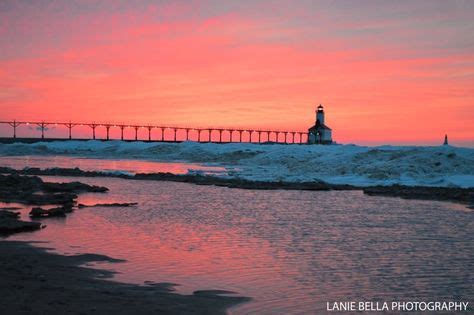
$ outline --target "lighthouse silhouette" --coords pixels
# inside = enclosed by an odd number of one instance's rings
[[[325,123],[325,115],[323,106],[321,104],[317,107],[316,114],[316,121],[314,125],[308,129],[308,144],[332,144],[332,131]]]

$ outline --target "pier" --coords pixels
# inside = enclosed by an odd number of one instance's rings
[[[14,121],[0,121],[0,125],[8,125],[12,132],[10,137],[2,139],[18,140],[22,139],[32,142],[38,141],[65,140],[100,140],[107,141],[111,140],[134,141],[159,142],[174,142],[193,141],[203,143],[240,143],[244,142],[251,143],[269,143],[302,144],[307,143],[308,139],[308,132],[281,130],[269,130],[241,128],[204,127],[200,128],[192,127],[182,127],[176,126],[125,124],[99,123],[94,122],[90,123],[70,122],[34,121]],[[34,128],[38,135],[32,138],[18,137],[18,131],[22,128]],[[88,127],[91,136],[87,138],[81,137],[74,137],[74,129]],[[51,128],[60,128],[64,129],[64,137],[48,137],[47,133]],[[114,137],[110,136],[112,131],[119,131],[118,136]],[[126,136],[124,132],[132,130],[132,136]]]

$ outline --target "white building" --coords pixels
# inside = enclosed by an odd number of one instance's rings
[[[316,112],[316,120],[315,125],[308,129],[308,144],[332,144],[332,132],[329,127],[325,125],[325,117],[323,105],[319,105]]]

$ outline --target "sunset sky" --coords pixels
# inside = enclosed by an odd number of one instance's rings
[[[166,124],[184,126],[223,126],[307,130],[314,121],[314,111],[319,102],[326,106],[326,122],[333,130],[334,139],[341,143],[376,144],[440,144],[446,132],[454,145],[474,146],[474,1],[243,1],[208,0],[194,1],[91,1],[53,0],[23,1],[1,0],[0,8],[0,119],[60,120]],[[10,136],[10,130],[1,126],[0,136]]]

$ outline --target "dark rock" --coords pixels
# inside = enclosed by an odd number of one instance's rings
[[[220,295],[237,294],[237,293],[233,291],[221,290],[198,290],[193,292],[193,295],[212,296]]]
[[[307,182],[273,182],[255,181],[238,178],[228,178],[205,175],[176,174],[168,173],[153,173],[149,174],[137,173],[132,179],[149,180],[159,180],[194,183],[200,185],[210,185],[221,186],[231,188],[266,190],[274,190],[278,189],[291,190],[312,190],[316,191],[323,190],[332,190],[335,186],[321,181]]]
[[[43,190],[47,192],[67,192],[71,193],[88,192],[104,192],[108,191],[108,188],[99,186],[85,184],[80,182],[76,182],[62,183],[43,183]]]
[[[20,214],[19,212],[14,212],[6,210],[0,210],[0,219],[9,218],[19,218]]]
[[[446,201],[454,201],[468,204],[474,200],[474,188],[440,187],[411,186],[393,185],[390,186],[378,186],[366,187],[363,189],[364,193],[370,195],[385,196],[398,197],[408,199],[422,199]]]
[[[120,174],[113,174],[94,171],[83,171],[77,168],[67,168],[41,169],[33,168],[21,170],[16,170],[9,168],[4,168],[2,172],[13,174],[39,175],[68,176],[99,177],[105,177],[122,178],[138,180],[149,180],[170,181],[192,183],[203,185],[214,185],[232,188],[274,190],[276,189],[295,190],[327,190],[336,189],[340,190],[347,189],[356,189],[356,187],[348,185],[331,185],[321,181],[305,182],[295,183],[297,182],[271,182],[255,181],[238,178],[226,178],[208,175],[178,174],[173,174],[168,172],[150,173],[138,173],[134,175]],[[53,184],[47,183],[46,185],[50,191],[56,191],[67,192],[67,188],[58,187],[59,184]],[[100,192],[104,189],[101,187],[97,188],[91,188],[85,191],[96,191]],[[3,168],[0,168],[1,173]]]
[[[9,175],[0,175],[0,201],[9,202],[16,202],[25,204],[38,205],[58,204],[68,208],[72,208],[77,197],[76,193],[89,192],[106,192],[108,189],[104,187],[90,185],[78,182],[64,183],[53,183],[43,182],[39,177],[33,176],[22,176],[18,174],[22,171],[17,172]],[[33,169],[37,172],[40,169]]]
[[[52,217],[65,216],[67,212],[68,212],[66,208],[62,207],[56,207],[48,210],[49,214],[49,217]]]
[[[75,200],[78,196],[72,193],[55,193],[53,194],[49,193],[44,194],[34,194],[19,196],[16,201],[26,204],[37,205],[43,205],[56,204],[67,205],[74,204]]]
[[[57,217],[63,217],[68,213],[72,212],[78,196],[76,193],[87,192],[106,192],[108,188],[97,186],[93,186],[78,182],[64,183],[49,183],[36,176],[23,176],[19,174],[41,173],[41,170],[37,168],[18,171],[8,168],[0,167],[0,173],[6,173],[10,175],[0,174],[0,201],[7,202],[14,202],[32,205],[62,205],[59,207],[45,209],[38,207],[33,207],[29,215],[34,218]],[[11,207],[0,210],[0,234],[9,234],[19,232],[36,230],[42,227],[41,223],[35,222],[24,222],[18,220],[19,213],[7,211],[5,209],[16,209]],[[78,168],[75,172],[79,171]]]
[[[102,203],[91,205],[80,204],[79,203],[78,208],[95,207],[125,207],[134,206],[138,204],[139,203],[134,202],[132,203]]]
[[[65,216],[67,211],[64,207],[59,207],[48,209],[44,209],[40,207],[33,207],[29,214],[30,216],[34,218],[55,217],[63,217]]]
[[[43,217],[45,217],[49,215],[49,212],[46,210],[42,208],[38,207],[33,207],[29,214],[29,216],[36,218]]]
[[[16,217],[0,217],[0,235],[7,235],[15,233],[30,231],[33,231],[41,229],[42,225],[38,222],[29,222],[21,221]]]
[[[73,208],[74,204],[67,204],[67,203],[62,206],[62,207],[65,213],[71,213],[73,212]]]
[[[17,174],[13,174],[9,175],[0,175],[0,191],[9,191],[13,190],[28,191],[38,191],[43,183],[43,182],[39,177],[21,176]]]
[[[0,167],[0,173],[12,174],[18,176],[18,174],[39,175],[75,176],[92,177],[106,177],[121,178],[137,180],[147,180],[170,181],[190,183],[201,185],[213,185],[231,188],[250,189],[259,189],[272,190],[276,189],[291,190],[310,190],[315,191],[338,190],[363,190],[365,194],[406,198],[411,199],[440,200],[459,202],[465,204],[474,204],[474,187],[469,189],[445,187],[403,186],[399,185],[385,186],[361,187],[346,185],[329,184],[321,181],[305,182],[267,182],[255,181],[238,178],[226,178],[207,175],[195,174],[175,174],[163,172],[155,173],[138,173],[134,175],[122,174],[114,174],[92,171],[83,171],[77,168],[33,169],[16,170],[5,167]],[[369,154],[377,153],[377,150],[371,150]],[[0,188],[0,200],[2,200],[2,192]],[[35,186],[34,181],[29,184]]]

